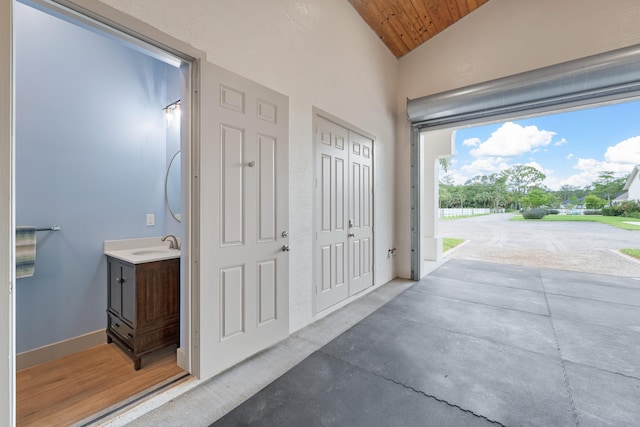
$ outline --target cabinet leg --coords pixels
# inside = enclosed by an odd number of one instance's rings
[[[134,370],[136,370],[136,371],[141,369],[141,357],[136,357],[134,360]]]
[[[109,344],[113,343],[113,339],[109,336],[107,336],[107,343]]]

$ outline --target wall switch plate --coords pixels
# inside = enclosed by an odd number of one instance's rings
[[[147,214],[146,217],[146,225],[149,226],[154,226],[155,224],[155,214]]]

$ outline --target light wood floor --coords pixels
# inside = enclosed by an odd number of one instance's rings
[[[17,372],[16,382],[17,394],[16,410],[18,426],[68,426],[100,413],[117,408],[122,403],[136,398],[155,387],[169,384],[188,374],[176,365],[175,347],[168,348],[144,357],[142,361],[142,369],[135,371],[131,360],[118,348],[113,344],[104,344],[73,355]]]

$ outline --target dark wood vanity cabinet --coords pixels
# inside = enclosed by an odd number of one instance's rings
[[[179,258],[136,264],[132,264],[107,256],[108,276],[107,342],[114,342],[132,358],[135,370],[140,369],[142,356],[167,346],[179,344],[180,304],[180,265]]]

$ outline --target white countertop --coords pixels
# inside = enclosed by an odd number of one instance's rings
[[[179,258],[181,254],[181,250],[169,249],[169,239],[163,243],[160,237],[155,238],[128,239],[124,240],[113,240],[104,242],[104,254],[132,264],[138,264],[158,261],[170,259]]]

